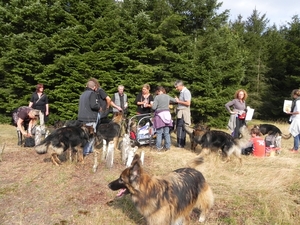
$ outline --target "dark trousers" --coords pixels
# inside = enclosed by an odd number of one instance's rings
[[[237,117],[236,120],[236,126],[234,130],[234,134],[233,137],[236,138],[240,138],[240,128],[245,125],[246,125],[245,121],[243,118],[242,120]]]
[[[182,118],[178,119],[177,120],[177,125],[176,129],[177,131],[177,145],[181,145],[179,146],[184,147],[186,143],[186,132],[184,128],[184,119]]]

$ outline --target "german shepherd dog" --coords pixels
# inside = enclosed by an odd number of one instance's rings
[[[62,127],[66,127],[75,126],[80,127],[84,124],[78,120],[68,120],[64,121],[58,120],[60,121],[56,121],[54,124],[54,128],[57,129]]]
[[[199,137],[203,136],[204,133],[210,130],[210,127],[207,126],[203,124],[196,124],[193,128],[193,130],[190,130],[188,126],[187,128],[185,125],[185,129],[189,129],[187,131],[188,135],[189,133],[191,145],[191,150],[195,151],[198,144],[196,141],[197,137]]]
[[[164,176],[153,176],[145,172],[141,165],[140,155],[136,154],[131,164],[131,166],[125,169],[117,180],[113,181],[108,185],[111,190],[121,190],[118,195],[120,197],[126,194],[130,194],[132,200],[137,209],[145,218],[148,225],[184,225],[189,223],[189,216],[193,209],[200,209],[201,211],[199,221],[204,222],[207,214],[214,204],[214,199],[213,192],[203,176],[202,173],[192,168],[184,168],[178,169]],[[194,167],[202,163],[202,158],[196,158],[191,166]]]
[[[123,113],[121,112],[117,113],[116,113],[112,120],[108,123],[103,123],[97,124],[96,131],[96,135],[98,139],[100,142],[104,139],[108,144],[110,141],[114,141],[114,147],[116,150],[118,145],[119,139],[119,137],[121,133],[122,124],[124,119],[123,117]]]
[[[287,139],[291,138],[292,135],[291,134],[287,135],[282,133],[280,129],[274,125],[270,124],[261,124],[259,125],[255,125],[255,127],[259,128],[259,129],[262,134],[263,135],[267,135],[265,134],[269,135],[280,136],[285,139]]]
[[[66,127],[62,127],[55,130],[44,139],[39,145],[35,146],[36,153],[43,154],[48,152],[51,154],[51,158],[52,162],[56,165],[60,165],[61,163],[60,159],[57,157],[64,152],[69,149],[70,151],[70,156],[74,152],[76,152],[78,156],[78,161],[83,163],[83,148],[88,141],[95,135],[94,130],[92,126],[86,126],[84,125],[80,127],[76,126]]]
[[[250,134],[248,130],[244,125],[241,129],[242,138],[238,139],[234,139],[231,135],[225,132],[217,130],[210,130],[209,128],[205,129],[205,127],[198,127],[196,131],[189,127],[185,125],[185,129],[192,139],[194,143],[194,151],[197,144],[201,145],[202,151],[201,149],[201,154],[208,154],[212,151],[216,152],[220,150],[222,151],[222,156],[226,158],[226,162],[230,161],[230,157],[233,153],[237,157],[238,157],[241,163],[242,163],[241,153],[241,149],[247,147],[250,140]]]

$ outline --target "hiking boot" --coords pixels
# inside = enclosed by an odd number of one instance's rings
[[[18,141],[17,145],[20,146],[22,145],[22,135],[21,131],[17,131]]]

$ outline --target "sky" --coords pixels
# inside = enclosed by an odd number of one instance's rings
[[[276,26],[285,25],[292,21],[292,16],[298,15],[300,19],[300,1],[298,0],[239,0],[220,0],[217,2],[224,2],[220,10],[223,11],[226,9],[230,10],[229,17],[230,20],[235,20],[240,13],[245,21],[247,18],[251,16],[254,9],[257,10],[260,16],[266,14],[266,18],[270,20],[268,25],[272,26],[275,22]]]

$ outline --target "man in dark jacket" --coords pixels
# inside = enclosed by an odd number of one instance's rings
[[[81,94],[79,101],[78,120],[84,124],[88,126],[93,126],[95,133],[96,131],[96,124],[98,112],[100,108],[98,101],[96,91],[95,93],[96,86],[95,82],[89,80],[87,83],[85,91]],[[95,141],[93,137],[86,145],[85,145],[83,150],[83,154],[86,155],[92,152],[93,150],[94,141]]]

